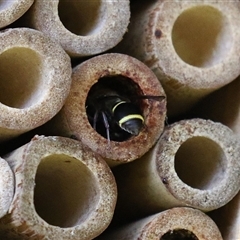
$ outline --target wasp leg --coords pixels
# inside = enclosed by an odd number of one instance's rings
[[[107,117],[105,113],[104,112],[100,112],[102,113],[103,121],[104,125],[106,129],[107,139],[110,144],[110,138],[109,125]]]
[[[99,111],[96,111],[94,115],[93,122],[93,127],[96,132],[96,124],[98,117]]]

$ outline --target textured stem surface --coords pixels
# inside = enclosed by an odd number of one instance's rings
[[[240,227],[240,191],[234,198],[233,200],[223,207],[215,211],[209,213],[209,214],[214,221],[215,221],[219,228],[222,234],[224,240],[227,240],[240,239],[240,230],[239,225]]]
[[[240,48],[240,33],[239,29],[240,15],[239,3],[236,1],[207,1],[203,0],[197,1],[149,1],[145,3],[139,3],[140,9],[136,6],[133,7],[131,22],[128,32],[119,46],[119,50],[135,57],[142,61],[150,67],[158,77],[162,84],[168,97],[168,115],[171,116],[186,112],[189,108],[203,97],[235,79],[240,73],[240,58],[239,54]]]
[[[104,78],[113,85],[118,83],[118,79],[120,76],[121,82],[124,86],[122,90],[126,90],[130,84],[135,86],[138,90],[130,94],[135,99],[138,97],[139,93],[143,95],[158,96],[164,96],[165,94],[158,80],[151,70],[138,60],[126,55],[120,54],[104,54],[86,61],[74,68],[72,78],[72,88],[65,104],[63,108],[50,126],[50,130],[58,130],[53,134],[68,136],[73,136],[80,140],[94,151],[98,153],[108,160],[109,164],[114,164],[128,162],[140,157],[150,149],[159,137],[163,130],[166,111],[166,99],[159,101],[151,99],[142,100],[143,115],[145,119],[145,125],[137,136],[133,136],[125,141],[109,141],[98,133],[90,124],[88,118],[86,110],[86,102],[89,91],[98,81]]]
[[[14,190],[14,177],[11,169],[8,164],[4,159],[0,158],[0,218],[4,216],[8,211],[11,203],[12,201]]]
[[[0,110],[1,114],[0,125],[0,142],[35,128],[43,124],[53,117],[61,108],[70,90],[71,82],[71,73],[72,71],[69,57],[60,46],[38,31],[26,28],[12,28],[4,31],[0,33],[0,87],[1,91],[0,98]]]
[[[71,56],[86,56],[101,53],[115,46],[121,41],[129,23],[130,13],[129,4],[129,0],[117,0],[113,1],[97,0],[86,1],[84,0],[75,1],[63,0],[48,1],[36,0],[30,10],[32,26],[37,29],[43,32],[52,38],[58,41]]]
[[[111,221],[116,201],[116,184],[113,176],[108,166],[102,158],[75,140],[59,137],[53,137],[35,136],[30,142],[9,154],[6,158],[12,169],[15,175],[15,194],[8,213],[1,220],[0,229],[3,239],[58,239],[87,240],[92,239],[100,234],[108,225]]]
[[[229,202],[237,193],[240,187],[240,164],[239,160],[240,154],[239,141],[231,130],[222,124],[200,119],[194,119],[177,122],[167,127],[156,145],[153,149],[140,159],[127,165],[120,166],[115,169],[115,175],[117,180],[119,192],[119,199],[117,209],[116,219],[121,216],[127,220],[127,216],[145,216],[160,210],[176,206],[190,206],[205,211],[209,211],[219,208]]]
[[[240,87],[240,77],[239,77],[226,86],[211,94],[198,104],[197,106],[192,109],[190,113],[192,116],[196,116],[213,120],[214,121],[220,122],[226,125],[230,128],[240,137],[240,93],[239,95]]]
[[[102,238],[98,239],[109,240],[151,240],[217,240],[221,240],[223,239],[219,230],[215,223],[205,214],[199,210],[183,207],[181,208],[173,208],[134,222],[128,225],[124,226],[109,233],[108,232],[104,233]]]
[[[1,18],[0,24],[0,28],[4,27],[12,23],[18,19],[30,8],[34,1],[35,0],[13,0],[15,1],[9,0],[1,0],[0,5],[0,20]]]

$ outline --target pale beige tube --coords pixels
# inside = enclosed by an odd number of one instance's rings
[[[134,5],[128,32],[119,46],[118,50],[133,56],[142,61],[151,68],[158,77],[161,82],[168,97],[168,116],[171,117],[185,112],[202,98],[208,94],[234,80],[240,73],[240,58],[239,54],[240,48],[240,33],[239,29],[240,15],[239,1],[207,1],[203,0],[195,1],[174,1],[164,0],[162,1],[147,1],[144,3],[136,2],[139,7]]]
[[[30,8],[34,1],[35,0],[13,0],[15,1],[9,0],[2,0],[0,4],[0,20],[1,18],[0,24],[0,28],[2,28],[8,25],[9,25],[18,19]]]
[[[9,213],[0,220],[0,229],[3,239],[13,239],[18,236],[21,239],[66,239],[87,240],[92,239],[99,235],[108,225],[112,218],[115,206],[117,193],[115,181],[113,175],[108,166],[103,159],[84,146],[78,141],[66,138],[58,137],[53,137],[35,136],[30,142],[9,154],[6,158],[14,173],[15,177],[15,190],[14,197],[9,209]]]
[[[11,28],[0,33],[0,87],[1,91],[0,98],[0,141],[6,140],[35,128],[43,124],[53,117],[62,107],[70,90],[71,82],[71,76],[72,70],[69,56],[65,52],[57,43],[52,41],[42,33],[33,29],[23,28]]]
[[[223,240],[220,232],[218,228],[212,219],[205,214],[199,210],[190,208],[183,207],[181,208],[174,208],[158,213],[124,226],[113,231],[108,233],[108,229],[99,239],[106,240],[171,240],[177,239],[190,240]]]
[[[48,0],[50,1],[35,0],[30,12],[31,23],[33,27],[45,33],[45,34],[58,41],[63,47],[72,57],[87,56],[101,53],[117,45],[122,39],[127,29],[129,23],[130,13],[129,0],[117,0],[113,1],[97,0],[86,1],[84,0],[75,1],[63,0]]]
[[[72,85],[70,93],[61,111],[49,124],[47,134],[61,135],[69,137],[73,136],[77,139],[81,141],[90,148],[105,158],[111,166],[121,163],[129,162],[138,158],[148,151],[158,139],[163,130],[166,113],[166,99],[159,101],[151,99],[141,100],[142,109],[145,120],[145,125],[137,136],[133,136],[123,141],[110,141],[98,133],[89,123],[86,107],[88,94],[91,88],[101,80],[112,84],[125,91],[127,91],[136,99],[140,93],[141,95],[160,96],[166,96],[157,78],[148,67],[139,61],[127,55],[113,53],[98,56],[84,62],[73,69],[72,81]]]
[[[200,102],[199,104],[192,109],[189,114],[192,116],[206,118],[223,123],[233,130],[233,132],[240,136],[240,97],[239,93],[240,89],[240,77],[239,77],[226,86],[211,94]]]
[[[227,240],[240,239],[240,227],[239,229],[240,223],[240,191],[234,198],[233,200],[223,207],[215,211],[209,213],[211,218],[215,221],[219,228],[222,234],[224,240]]]
[[[240,164],[239,160],[240,154],[239,140],[229,128],[221,124],[201,119],[193,119],[189,120],[183,120],[168,126],[164,131],[155,147],[142,158],[127,165],[120,166],[115,169],[115,176],[117,181],[119,193],[116,215],[116,221],[132,218],[144,216],[155,213],[161,210],[177,206],[190,206],[207,212],[221,207],[228,203],[237,193],[240,187]]]
[[[8,211],[13,198],[14,188],[14,178],[13,173],[10,167],[6,161],[4,159],[0,158],[0,218],[2,218]]]

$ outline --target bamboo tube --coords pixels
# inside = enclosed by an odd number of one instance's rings
[[[155,213],[168,208],[180,206],[189,206],[207,212],[221,207],[230,201],[237,193],[240,187],[240,167],[239,156],[240,154],[239,141],[230,129],[221,124],[201,119],[194,119],[190,120],[183,120],[168,126],[163,133],[157,144],[153,149],[140,159],[127,165],[117,167],[114,172],[117,181],[119,194],[118,203],[116,209],[116,221],[125,221],[129,219],[133,219]]]
[[[49,1],[35,0],[30,12],[30,16],[31,26],[45,33],[45,34],[58,41],[71,57],[76,57],[87,56],[101,53],[115,46],[121,41],[129,23],[130,13],[129,0],[120,0],[110,1],[100,0],[84,1],[86,0],[74,1],[65,0]]]
[[[211,94],[207,97],[201,101],[200,101],[198,105],[191,109],[189,115],[197,117],[206,118],[223,123],[233,130],[233,132],[240,136],[240,97],[239,93],[240,89],[240,77],[239,77],[229,84]]]
[[[0,4],[0,20],[1,18],[0,24],[0,28],[2,28],[8,25],[9,25],[18,19],[30,8],[34,1],[35,0],[14,0],[16,1],[3,0]]]
[[[111,166],[121,163],[129,162],[141,156],[149,150],[158,139],[163,130],[166,111],[166,100],[157,101],[152,99],[146,100],[142,100],[140,104],[142,107],[143,115],[145,119],[145,125],[137,136],[133,136],[123,141],[110,141],[101,135],[90,125],[86,109],[87,98],[90,90],[95,84],[104,83],[111,84],[120,90],[125,91],[134,98],[137,98],[139,94],[155,96],[164,96],[165,94],[159,82],[153,73],[146,66],[136,59],[126,55],[113,53],[98,56],[84,62],[73,69],[72,81],[72,85],[70,93],[64,106],[60,112],[48,126],[48,134],[60,135],[68,137],[72,136],[81,141],[90,148],[105,158]]]
[[[0,121],[0,141],[6,140],[35,128],[46,122],[54,116],[61,108],[70,90],[71,80],[71,73],[72,71],[69,57],[60,46],[45,36],[40,32],[32,29],[24,28],[16,28],[14,29],[8,29],[0,33],[0,87],[1,91],[0,98],[0,110],[1,114]]]
[[[181,208],[173,208],[145,218],[124,226],[113,231],[108,233],[108,229],[102,236],[102,238],[98,238],[96,239],[112,240],[110,239],[119,240],[171,240],[175,239],[192,240],[221,240],[223,239],[219,230],[214,221],[205,214],[199,210],[183,207]]]
[[[15,191],[13,200],[8,213],[1,221],[0,230],[5,239],[67,239],[86,240],[93,239],[103,231],[111,221],[116,201],[116,186],[114,178],[108,166],[102,158],[94,153],[77,141],[71,139],[59,137],[53,137],[35,136],[30,142],[9,154],[6,158],[12,169],[15,175]]]
[[[240,239],[240,228],[239,230],[240,222],[240,191],[234,198],[233,200],[228,203],[228,204],[217,210],[209,213],[210,217],[215,221],[219,228],[222,234],[224,240],[227,240]]]
[[[128,54],[141,60],[153,70],[162,84],[168,98],[168,116],[171,117],[184,113],[188,110],[203,97],[225,85],[235,79],[240,73],[240,58],[239,54],[240,48],[240,33],[239,29],[240,15],[240,10],[238,1],[220,1],[222,0],[210,1],[203,0],[195,1],[178,1],[160,0],[158,1],[148,1],[137,3],[132,8],[132,14],[128,32],[118,47],[117,51]]]
[[[240,128],[238,123],[240,118],[239,108],[240,109],[238,98],[239,96],[238,92],[239,92],[240,77],[239,77],[231,83],[212,94],[201,102],[192,112],[196,115],[196,110],[199,116],[208,117],[216,121],[219,121],[231,128],[239,137],[240,132]],[[240,225],[240,214],[239,210],[240,202],[240,191],[235,198],[226,205],[219,209],[210,213],[210,215],[214,220],[217,224],[222,233],[224,240],[229,240],[236,239],[240,238],[239,223]]]
[[[7,213],[11,203],[13,197],[14,187],[14,179],[13,174],[8,164],[4,159],[0,158],[0,218],[1,218]]]

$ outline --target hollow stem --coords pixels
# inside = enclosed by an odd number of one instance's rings
[[[69,137],[73,136],[83,142],[93,150],[105,158],[111,166],[126,162],[132,161],[140,157],[150,149],[159,137],[163,129],[165,120],[166,108],[166,102],[164,90],[154,74],[142,63],[136,59],[126,55],[114,53],[97,56],[84,62],[74,68],[72,78],[73,82],[72,89],[64,106],[60,113],[46,127],[46,133],[51,134],[60,135]],[[138,135],[128,134],[117,126],[118,120],[112,116],[112,111],[115,104],[111,102],[119,99],[130,102],[140,109],[140,114],[144,119],[144,123]],[[128,108],[120,111],[121,117],[128,116],[132,114],[132,108]],[[152,98],[141,99],[141,95],[146,96],[161,96],[160,100],[150,99]],[[109,125],[110,139],[107,139],[107,125]],[[102,118],[102,113],[108,116],[107,120]],[[93,127],[96,126],[96,131]]]
[[[165,209],[178,206],[190,206],[201,210],[205,212],[220,208],[229,202],[237,193],[240,187],[240,183],[238,173],[240,165],[237,159],[239,158],[239,146],[238,139],[231,130],[222,124],[200,119],[193,119],[189,120],[182,120],[166,127],[155,147],[140,159],[127,165],[119,166],[113,169],[117,181],[119,194],[114,221],[117,223],[127,219],[131,220],[153,214]]]
[[[63,105],[66,98],[70,90],[72,69],[69,57],[63,49],[40,32],[29,28],[12,28],[2,32],[0,36],[0,86],[1,90],[0,99],[0,110],[1,114],[0,133],[0,141],[5,141],[40,126],[52,118],[60,109]]]
[[[220,232],[218,228],[212,219],[205,214],[198,210],[184,207],[177,207],[152,215],[121,226],[116,228],[112,230],[110,229],[105,232],[99,240],[110,239],[114,239],[118,240],[125,239],[130,239],[135,240],[139,239],[152,240],[221,240],[223,239]]]
[[[240,20],[240,10],[237,2],[232,1],[231,3],[222,1],[211,2],[207,2],[203,0],[197,1],[149,1],[144,3],[136,2],[132,9],[131,20],[128,33],[124,37],[123,41],[118,45],[116,51],[128,54],[137,58],[150,67],[154,72],[163,86],[168,98],[168,118],[178,117],[189,110],[204,97],[210,93],[228,84],[240,75],[240,60],[237,53],[240,51],[240,33],[238,30],[238,24]]]
[[[66,138],[58,137],[53,137],[35,136],[29,143],[17,149],[8,155],[6,158],[15,176],[15,192],[9,210],[8,214],[1,219],[0,228],[0,235],[7,239],[15,239],[14,237],[33,239],[40,238],[65,239],[82,239],[92,239],[98,236],[109,224],[112,218],[116,202],[116,184],[113,175],[104,160],[85,147],[78,141]]]
[[[31,21],[33,27],[43,32],[50,37],[61,44],[71,57],[78,57],[89,56],[101,53],[115,46],[120,42],[128,27],[130,16],[129,0],[117,0],[112,2],[101,0],[95,0],[87,1],[83,0],[75,1],[64,0],[51,2],[43,2],[38,0],[34,2],[33,6],[30,10],[29,14]]]

